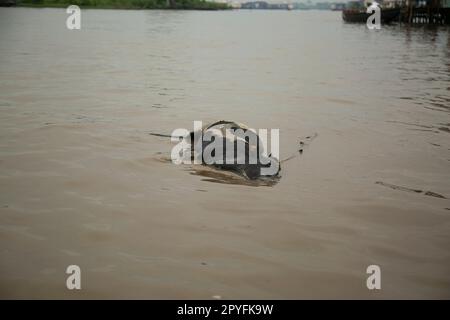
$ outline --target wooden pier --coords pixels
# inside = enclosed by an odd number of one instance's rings
[[[400,21],[405,23],[414,24],[428,24],[439,25],[450,24],[450,8],[442,7],[440,0],[429,0],[426,6],[416,6],[416,1],[412,0],[408,0],[405,7],[401,10]]]

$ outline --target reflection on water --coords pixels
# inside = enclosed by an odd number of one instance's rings
[[[265,186],[273,186],[278,182],[281,177],[280,176],[274,177],[262,177],[258,179],[252,180],[247,179],[243,177],[232,172],[226,172],[222,171],[202,165],[198,165],[200,166],[195,166],[190,169],[191,174],[196,175],[203,177],[202,181],[206,181],[210,182],[228,184],[240,185],[256,187]]]
[[[179,164],[182,168],[190,173],[190,174],[202,177],[202,181],[217,183],[249,186],[254,187],[269,186],[273,186],[277,184],[281,177],[281,175],[273,177],[261,177],[257,179],[252,180],[248,179],[243,176],[231,171],[222,170],[209,166],[202,164],[194,165],[196,164]],[[172,166],[177,167],[172,162],[171,156],[167,155],[162,155],[161,156],[162,152],[158,152],[154,158],[155,161],[165,163]]]
[[[45,297],[74,298],[73,292],[66,291],[64,272],[69,264],[81,265],[83,290],[75,297],[92,298],[301,298],[450,298],[450,217],[448,213],[450,190],[450,31],[448,27],[425,28],[391,25],[372,32],[363,25],[343,23],[339,12],[246,10],[225,12],[102,10],[83,10],[81,31],[70,31],[64,26],[67,15],[63,9],[0,8],[0,297],[41,298]],[[166,138],[150,137],[149,132],[171,133],[174,128],[191,128],[194,119],[208,122],[227,118],[259,128],[280,128],[280,148],[282,163],[282,180],[266,182],[272,187],[254,188],[254,182],[203,166],[175,166],[167,162],[170,145]],[[382,271],[382,290],[375,295],[365,287],[367,265],[378,264]],[[299,142],[314,132],[319,135],[299,158]]]

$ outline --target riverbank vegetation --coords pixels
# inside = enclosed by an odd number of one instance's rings
[[[81,8],[94,8],[117,9],[170,9],[193,10],[224,10],[229,8],[226,3],[219,3],[202,0],[22,0],[17,3],[18,6],[36,7],[67,7],[70,5],[77,5]]]

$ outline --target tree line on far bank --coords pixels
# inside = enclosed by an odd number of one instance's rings
[[[228,5],[225,3],[219,3],[202,0],[18,0],[16,5],[23,6],[46,7],[66,7],[70,5],[77,5],[83,8],[100,8],[123,9],[174,9],[197,10],[221,10],[228,9]]]

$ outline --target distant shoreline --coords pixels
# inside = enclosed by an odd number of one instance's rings
[[[232,9],[225,3],[217,3],[208,1],[200,0],[176,1],[170,7],[165,0],[117,0],[119,1],[111,0],[76,0],[72,1],[68,0],[63,0],[68,2],[66,2],[55,0],[43,0],[39,2],[31,0],[27,0],[17,3],[14,7],[46,8],[65,8],[71,5],[77,5],[83,9],[119,9],[128,10],[126,9],[135,10],[195,10],[210,11],[227,10]]]

